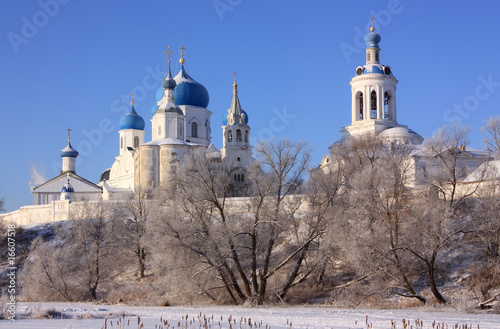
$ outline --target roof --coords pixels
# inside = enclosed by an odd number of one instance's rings
[[[78,192],[95,192],[102,191],[101,187],[72,172],[65,172],[33,188],[32,193],[44,193],[42,192],[50,193],[60,193],[63,187],[67,182],[68,176],[74,180],[73,184],[73,188]]]

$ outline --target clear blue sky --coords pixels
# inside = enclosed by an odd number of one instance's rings
[[[367,30],[368,18],[372,13],[376,18],[376,32],[381,34],[381,63],[390,66],[399,82],[397,92],[398,120],[427,138],[439,127],[453,119],[459,119],[473,127],[471,146],[482,149],[480,128],[489,117],[500,115],[500,77],[498,27],[499,1],[469,1],[373,0],[357,1],[195,0],[177,1],[155,0],[142,1],[108,0],[43,0],[39,1],[8,1],[0,13],[0,63],[1,129],[0,196],[5,196],[6,210],[11,211],[33,202],[29,186],[34,171],[48,179],[58,175],[57,166],[62,162],[58,152],[66,145],[66,127],[72,127],[72,143],[80,153],[76,173],[96,183],[102,171],[110,167],[118,153],[118,123],[132,91],[136,93],[136,109],[146,121],[146,141],[151,139],[150,118],[156,92],[165,67],[164,51],[169,44],[175,52],[172,67],[175,75],[178,71],[178,46],[185,45],[186,71],[209,90],[213,144],[221,148],[221,118],[231,104],[233,69],[238,72],[239,95],[242,106],[249,115],[252,138],[274,136],[306,141],[314,148],[314,160],[317,165],[330,144],[340,137],[339,129],[350,123],[350,80],[355,74],[356,66],[364,64],[364,46],[359,42]]]

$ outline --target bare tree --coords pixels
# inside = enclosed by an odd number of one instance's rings
[[[0,212],[5,211],[4,207],[5,203],[5,202],[4,198],[0,198]]]
[[[484,144],[486,145],[486,149],[492,153],[495,159],[500,159],[500,116],[496,117],[490,117],[486,125],[482,127],[481,131],[483,135]]]
[[[116,213],[111,206],[102,202],[89,202],[80,208],[80,212],[76,214],[76,218],[69,230],[67,239],[69,243],[72,243],[75,250],[75,255],[80,256],[81,272],[82,276],[85,280],[85,284],[92,299],[97,300],[97,290],[99,285],[108,275],[113,264],[113,236],[116,218]]]
[[[310,159],[310,149],[304,144],[281,140],[268,145],[260,144],[256,146],[257,162],[246,171],[245,181],[249,182],[248,191],[251,197],[228,200],[231,183],[231,165],[224,162],[215,162],[201,150],[188,158],[176,177],[170,196],[170,204],[163,214],[160,227],[181,246],[198,256],[198,279],[211,277],[220,284],[207,287],[204,293],[209,294],[212,289],[222,288],[233,303],[263,303],[266,297],[284,298],[290,289],[305,280],[311,274],[311,268],[305,265],[309,250],[318,240],[324,230],[324,216],[316,214],[310,215],[302,209],[306,201],[306,196],[294,194],[300,189],[302,178],[307,172]],[[272,296],[267,296],[270,279],[276,288]],[[173,205],[180,208],[179,214],[169,210]]]
[[[73,261],[72,247],[60,240],[61,241],[44,241],[41,237],[37,237],[32,243],[30,251],[30,255],[23,265],[21,276],[21,282],[23,282],[23,294],[29,298],[41,301],[58,300],[61,298],[66,301],[72,302],[81,299],[82,295],[79,286],[82,282],[77,274],[78,270],[78,264]],[[54,297],[54,293],[59,297]]]
[[[464,152],[468,143],[469,128],[453,123],[440,129],[426,141],[426,145],[432,156],[432,165],[437,169],[428,171],[427,181],[412,208],[413,226],[419,233],[419,240],[414,240],[407,246],[407,250],[424,263],[431,291],[439,303],[448,302],[440,292],[438,286],[438,265],[442,255],[442,251],[460,236],[470,230],[472,219],[467,211],[465,201],[473,195],[480,183],[474,184],[459,193],[458,186],[467,173],[460,163],[462,157],[467,156]]]
[[[382,292],[388,291],[404,297],[415,298],[424,303],[428,301],[418,291],[415,282],[418,277],[415,272],[412,257],[405,249],[406,240],[414,233],[408,225],[408,211],[413,194],[411,187],[412,177],[412,164],[411,154],[413,150],[411,146],[401,145],[385,145],[375,137],[364,136],[358,139],[353,138],[349,143],[332,148],[332,157],[336,155],[341,156],[343,160],[346,184],[349,193],[350,207],[345,214],[344,226],[340,228],[348,238],[343,242],[345,248],[349,250],[349,258],[354,261],[361,278],[367,278],[371,276],[375,291]],[[376,276],[383,278],[380,282],[373,282]],[[368,291],[365,296],[373,295],[374,291]]]
[[[149,194],[141,190],[137,190],[131,197],[131,198],[122,202],[119,216],[123,219],[117,222],[115,233],[121,246],[130,252],[131,252],[137,263],[137,275],[140,279],[145,277],[146,260],[147,254],[147,223],[152,205],[154,201],[148,199]]]

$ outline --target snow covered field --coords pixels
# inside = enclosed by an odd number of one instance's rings
[[[233,328],[251,329],[248,325],[240,325],[240,319],[245,318],[246,324],[251,317],[251,322],[257,324],[257,329],[261,320],[263,329],[269,324],[272,328],[290,328],[290,322],[292,328],[331,328],[335,329],[360,328],[367,328],[366,316],[373,329],[391,329],[391,319],[396,323],[396,328],[403,328],[402,319],[409,320],[414,326],[416,318],[423,321],[423,328],[432,328],[433,321],[447,324],[449,329],[454,328],[455,324],[463,325],[467,324],[471,328],[491,329],[500,328],[500,315],[486,314],[463,314],[451,311],[442,312],[429,309],[365,310],[360,309],[353,310],[339,309],[324,307],[271,307],[253,308],[220,306],[198,307],[134,307],[118,305],[94,305],[87,303],[20,303],[17,310],[19,314],[28,312],[39,313],[50,309],[62,311],[63,319],[27,319],[12,321],[0,321],[0,328],[24,328],[28,329],[41,328],[93,328],[100,329],[104,323],[104,318],[108,317],[108,328],[138,328],[136,316],[140,316],[144,329],[153,328],[160,328],[160,317],[169,322],[170,328],[175,327],[188,315],[188,322],[193,318],[196,323],[186,328],[201,328],[198,321],[200,314],[202,319],[206,317],[214,329],[219,327],[219,321],[223,328],[228,328],[228,317],[232,316]],[[119,327],[116,320],[125,315],[125,325]],[[130,319],[130,327],[126,324]],[[80,317],[88,319],[74,319]],[[110,320],[114,321],[111,327]]]

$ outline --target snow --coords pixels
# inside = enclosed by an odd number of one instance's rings
[[[42,320],[30,319],[22,319],[14,321],[0,321],[0,328],[52,328],[56,329],[65,328],[101,328],[106,317],[114,322],[114,328],[118,328],[115,322],[125,314],[125,323],[130,319],[130,326],[122,326],[122,328],[137,328],[137,316],[140,316],[145,329],[152,328],[160,324],[160,316],[175,326],[187,315],[192,319],[207,317],[213,328],[219,328],[219,321],[223,316],[222,328],[227,328],[229,315],[237,321],[233,328],[240,328],[240,320],[244,318],[258,324],[262,320],[262,328],[266,328],[266,324],[279,329],[290,328],[290,322],[293,328],[329,328],[336,329],[359,328],[366,328],[366,316],[373,329],[391,329],[391,321],[395,320],[396,328],[403,328],[402,320],[407,319],[414,325],[416,319],[423,320],[423,328],[432,328],[433,321],[440,323],[446,323],[450,329],[456,324],[463,325],[467,324],[473,328],[490,329],[500,329],[500,315],[484,313],[474,314],[464,314],[451,310],[444,311],[440,310],[425,308],[379,310],[373,309],[359,309],[351,310],[326,307],[262,307],[256,308],[221,306],[183,307],[134,307],[122,305],[95,305],[88,303],[19,303],[17,307],[18,314],[27,313],[37,313],[52,309],[62,311],[63,319]],[[188,328],[198,328],[199,325],[189,325]],[[242,325],[241,328],[252,329],[248,326]],[[89,319],[75,319],[80,317]],[[108,321],[108,329],[111,327]]]

